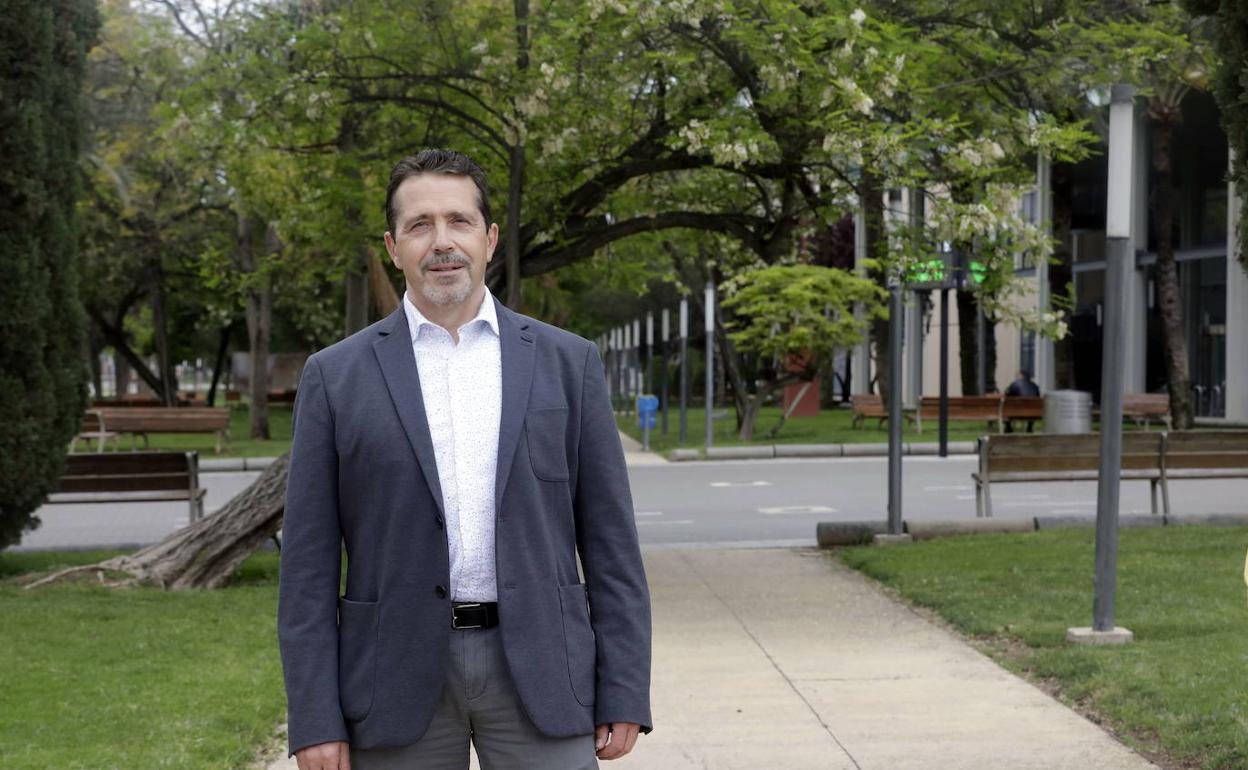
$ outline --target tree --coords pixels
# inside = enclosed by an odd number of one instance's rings
[[[1174,3],[1150,7],[1151,21],[1174,36],[1174,53],[1149,65],[1145,71],[1147,79],[1144,85],[1150,89],[1146,114],[1152,127],[1152,166],[1157,178],[1151,192],[1150,210],[1157,251],[1156,268],[1158,302],[1164,331],[1167,380],[1170,412],[1174,429],[1190,429],[1193,422],[1193,405],[1191,400],[1189,362],[1182,296],[1173,244],[1173,205],[1175,194],[1172,170],[1173,131],[1181,123],[1183,98],[1194,88],[1204,88],[1212,66],[1212,52],[1205,37],[1204,22],[1192,19]]]
[[[882,291],[874,282],[841,269],[803,265],[776,265],[741,274],[724,288],[725,297],[720,306],[733,315],[726,323],[730,337],[741,351],[757,355],[765,364],[756,391],[750,394],[745,418],[738,437],[744,441],[752,440],[755,422],[760,408],[778,391],[792,384],[804,383],[808,388],[825,360],[838,348],[850,347],[860,342],[872,317],[885,314]],[[766,437],[770,440],[778,434],[788,416],[788,411]],[[858,303],[870,308],[868,317],[855,317],[854,308]]]
[[[1186,5],[1192,13],[1210,17],[1213,45],[1217,55],[1214,77],[1214,91],[1220,110],[1223,125],[1234,153],[1231,175],[1239,195],[1243,197],[1248,189],[1248,78],[1244,77],[1248,69],[1248,6],[1238,0],[1186,0]],[[1239,251],[1235,256],[1248,272],[1248,206],[1241,206],[1237,226]]]
[[[0,320],[0,549],[19,541],[23,532],[39,522],[31,515],[54,486],[62,470],[67,443],[78,430],[84,403],[83,315],[78,296],[75,219],[80,121],[80,94],[86,55],[98,27],[94,2],[87,0],[25,0],[8,3],[0,22],[0,49],[5,51],[4,65],[0,66],[0,157],[5,158],[0,174]]]

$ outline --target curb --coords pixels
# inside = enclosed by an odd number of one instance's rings
[[[668,459],[675,462],[707,460],[840,457],[883,457],[888,455],[888,444],[872,443],[852,443],[848,444],[787,444],[752,446],[713,447],[705,450],[689,448],[671,449],[667,454]],[[938,456],[938,444],[934,442],[903,443],[903,456]],[[977,450],[974,442],[948,442],[948,455],[975,455]]]
[[[1096,516],[1082,515],[1043,515],[1017,519],[995,519],[981,518],[957,520],[903,521],[903,531],[915,541],[962,535],[1005,533],[1027,533],[1044,530],[1082,528],[1095,528]],[[1119,517],[1119,528],[1153,528],[1187,526],[1248,526],[1248,513],[1224,513],[1190,514],[1127,514]],[[816,540],[820,548],[871,543],[876,536],[888,532],[884,520],[848,522],[818,522],[816,526]]]
[[[199,471],[206,473],[259,471],[266,468],[278,459],[277,457],[248,457],[246,458],[208,458],[199,460]]]

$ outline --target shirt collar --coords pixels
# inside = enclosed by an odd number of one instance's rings
[[[484,292],[482,300],[475,316],[469,321],[461,326],[458,331],[462,330],[479,321],[484,321],[497,337],[499,333],[497,313],[492,294],[487,286]],[[410,299],[410,292],[404,292],[403,305],[412,341],[417,339],[420,329],[424,325],[439,326],[425,317]]]

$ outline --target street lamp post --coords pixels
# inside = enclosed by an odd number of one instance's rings
[[[680,379],[679,386],[680,396],[679,419],[679,441],[682,445],[688,441],[687,407],[689,383],[688,370],[688,298],[683,296],[680,301],[679,312],[680,360]]]
[[[1069,628],[1066,638],[1074,642],[1105,644],[1130,642],[1133,635],[1129,630],[1115,626],[1116,573],[1122,440],[1123,370],[1126,344],[1125,309],[1129,279],[1133,161],[1134,87],[1116,84],[1112,89],[1108,154],[1109,168],[1106,231],[1106,270],[1104,310],[1099,474],[1098,481],[1095,569],[1092,628]]]
[[[889,432],[888,493],[888,535],[902,536],[902,456],[901,436],[902,410],[902,391],[903,299],[901,275],[895,270],[889,281],[891,300],[889,327],[890,337],[888,391]]]
[[[667,435],[668,413],[669,371],[669,362],[670,316],[669,309],[665,307],[661,312],[661,340],[660,344],[661,360],[661,394],[660,405],[661,431],[663,435]]]
[[[706,366],[705,387],[705,411],[706,449],[711,449],[713,442],[713,398],[714,394],[713,385],[714,341],[715,329],[714,325],[715,307],[715,289],[713,279],[706,284],[705,293]]]

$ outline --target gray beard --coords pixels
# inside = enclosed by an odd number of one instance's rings
[[[422,293],[427,300],[438,305],[450,305],[462,303],[471,295],[473,287],[471,280],[451,286],[439,286],[426,282],[422,284]]]

